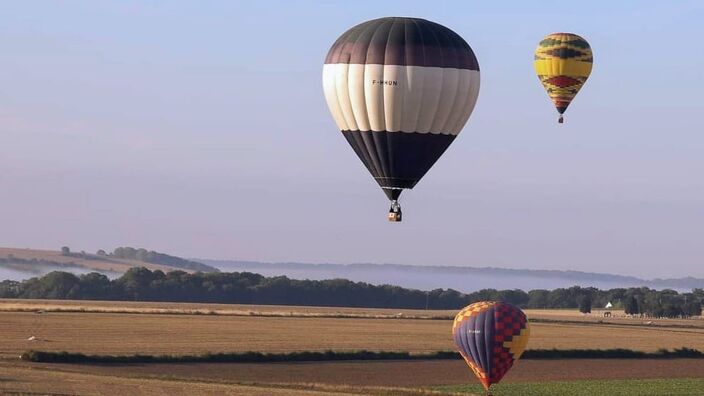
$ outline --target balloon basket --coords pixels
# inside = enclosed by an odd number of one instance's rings
[[[395,199],[391,204],[388,215],[388,220],[391,222],[401,222],[402,220],[402,213],[400,205]]]

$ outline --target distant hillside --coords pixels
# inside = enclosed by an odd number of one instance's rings
[[[109,257],[114,257],[114,258],[134,260],[146,263],[159,264],[185,270],[208,272],[218,272],[217,268],[206,265],[196,261],[188,260],[174,256],[153,251],[148,251],[142,248],[122,247],[117,247]]]
[[[151,270],[161,270],[165,272],[177,270],[211,272],[218,271],[216,268],[200,263],[154,252],[150,255],[145,256],[153,261],[138,260],[137,256],[132,258],[109,255],[101,250],[98,254],[82,252],[38,250],[0,247],[0,280],[7,278],[25,278],[29,275],[33,276],[46,274],[51,271],[58,270],[80,273],[95,271],[111,275],[119,275],[134,267],[145,267]],[[143,258],[140,254],[139,258]]]
[[[343,278],[377,284],[392,284],[420,289],[451,288],[465,292],[472,292],[483,288],[550,289],[573,286],[594,287],[606,289],[621,287],[638,287],[642,286],[659,289],[669,288],[686,292],[695,288],[704,288],[704,279],[690,277],[670,279],[644,279],[632,276],[576,271],[517,269],[509,269],[489,267],[427,266],[419,266],[392,264],[317,264],[295,263],[265,263],[259,262],[198,259],[224,271],[252,271],[268,276],[284,275],[300,279],[320,279]]]

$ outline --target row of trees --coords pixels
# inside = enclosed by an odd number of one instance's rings
[[[524,308],[579,308],[585,312],[594,307],[602,307],[609,301],[617,308],[624,308],[626,313],[659,317],[684,317],[701,315],[704,289],[696,289],[689,293],[679,293],[673,290],[657,290],[646,288],[620,288],[608,290],[577,287],[532,291],[486,289],[466,294],[450,289],[439,289],[424,291],[389,285],[374,285],[342,279],[321,280],[294,280],[283,276],[269,277],[247,272],[219,273],[196,273],[151,271],[145,268],[132,268],[119,278],[112,280],[98,272],[79,276],[66,272],[52,272],[40,278],[33,278],[22,282],[8,281],[0,282],[0,298],[84,299],[189,302],[236,303],[325,306],[430,309],[458,309],[472,302],[484,300],[505,301]]]
[[[159,264],[196,271],[211,272],[218,272],[218,269],[198,262],[150,250],[149,251],[143,248],[123,247],[118,247],[109,255],[116,258],[137,260],[143,262]]]
[[[101,249],[97,251],[95,255],[88,254],[82,250],[80,253],[72,252],[69,246],[62,246],[61,251],[63,256],[82,258],[101,259],[114,258],[135,260],[147,263],[159,264],[188,270],[208,272],[219,272],[217,268],[198,262],[142,248],[124,247],[117,247],[111,254]]]

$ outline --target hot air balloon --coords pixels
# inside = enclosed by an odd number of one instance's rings
[[[592,69],[593,57],[589,43],[581,37],[572,33],[554,33],[546,36],[539,44],[535,51],[534,66],[539,79],[560,115],[558,121],[563,124],[563,114],[590,75]]]
[[[413,188],[454,140],[470,117],[478,96],[480,81],[479,67],[472,49],[459,35],[444,26],[424,19],[400,17],[386,17],[365,22],[353,27],[341,35],[328,51],[323,70],[323,88],[328,107],[337,125],[348,142],[391,201],[389,221],[401,221],[401,211],[398,200],[402,190]]]
[[[452,332],[455,344],[462,357],[489,394],[489,387],[493,384],[498,383],[521,355],[525,349],[530,333],[529,326],[526,316],[520,309],[511,304],[500,302],[484,301],[472,304],[464,308],[457,314],[453,323]]]

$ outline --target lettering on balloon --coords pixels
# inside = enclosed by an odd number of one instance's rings
[[[398,85],[398,81],[396,80],[372,80],[372,85],[381,85],[396,86]]]

